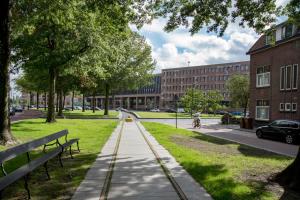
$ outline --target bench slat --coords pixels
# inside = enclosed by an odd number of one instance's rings
[[[0,152],[0,163],[3,163],[4,161],[12,159],[21,154],[25,153],[34,149],[45,144],[57,139],[68,134],[68,130],[63,130],[56,133],[49,135],[45,137],[28,142],[14,147],[8,149],[4,151]]]
[[[55,150],[51,151],[23,166],[14,171],[6,176],[2,177],[0,180],[0,191],[2,190],[9,185],[21,178],[49,160],[53,158],[63,151],[62,150],[61,148],[56,148]]]

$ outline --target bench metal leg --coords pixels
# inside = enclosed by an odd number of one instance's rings
[[[63,167],[62,158],[61,160],[62,153],[60,153],[58,157],[59,159],[60,166]]]
[[[24,185],[28,195],[28,199],[31,199],[30,191],[28,185],[28,175],[25,175],[24,178],[25,184]]]
[[[79,143],[79,141],[77,141],[77,148],[78,152],[80,152]]]
[[[48,161],[44,163],[44,167],[49,181],[51,179],[49,174],[47,165]]]
[[[69,150],[71,158],[73,159],[72,150],[71,146],[70,144]]]

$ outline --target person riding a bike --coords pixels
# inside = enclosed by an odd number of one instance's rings
[[[193,117],[194,119],[193,124],[195,129],[197,127],[200,128],[201,126],[200,117],[200,113],[198,112],[196,113],[195,113]]]

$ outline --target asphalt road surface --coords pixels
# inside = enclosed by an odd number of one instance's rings
[[[239,127],[235,125],[232,126],[220,125],[220,119],[201,119],[201,124],[203,125],[201,129],[192,129],[192,119],[178,119],[178,127],[183,128],[194,131],[200,132],[204,134],[220,138],[254,147],[262,149],[276,153],[292,157],[296,157],[299,147],[298,145],[292,145],[288,144],[278,141],[274,141],[266,139],[261,139],[257,138],[254,132],[235,130]],[[175,126],[175,119],[144,119],[140,121],[146,121],[157,122],[171,125]]]

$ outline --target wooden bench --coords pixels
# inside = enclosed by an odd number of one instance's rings
[[[1,170],[4,176],[0,178],[0,200],[1,198],[1,194],[4,189],[8,186],[20,179],[24,177],[26,191],[30,200],[30,191],[28,185],[28,181],[29,173],[36,169],[38,167],[42,165],[44,166],[47,177],[50,179],[50,177],[47,166],[48,161],[58,155],[60,166],[63,167],[63,165],[61,157],[63,152],[69,148],[69,152],[72,159],[73,158],[72,151],[72,144],[77,143],[77,150],[80,151],[79,146],[79,138],[68,140],[67,135],[68,137],[68,130],[64,130],[59,132],[22,144],[8,149],[4,151],[0,152],[0,158]],[[27,158],[27,164],[24,165],[8,174],[5,169],[5,162],[10,160],[22,154],[26,154]],[[30,151],[31,151],[41,146],[43,146],[43,151],[42,156],[32,160],[30,156]],[[48,152],[46,151],[46,147],[50,146],[55,145],[57,146]],[[64,142],[63,144],[58,140],[64,136]]]

